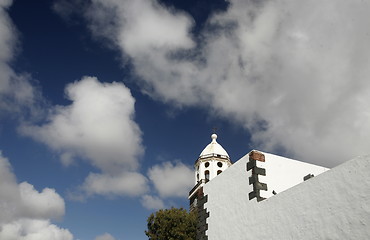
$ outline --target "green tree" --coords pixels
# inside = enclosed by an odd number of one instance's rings
[[[197,218],[195,210],[189,213],[184,209],[172,208],[168,209],[160,210],[150,215],[147,220],[147,231],[144,232],[149,238],[151,240],[196,240],[196,224]]]

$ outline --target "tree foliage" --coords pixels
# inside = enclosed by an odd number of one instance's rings
[[[150,215],[147,220],[147,231],[144,232],[149,238],[151,240],[195,240],[196,236],[196,223],[197,217],[195,211],[189,212],[182,208],[172,208],[168,209],[160,210]]]

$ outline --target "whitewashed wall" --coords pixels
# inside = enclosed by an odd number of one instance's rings
[[[266,169],[266,176],[259,176],[259,181],[263,183],[267,183],[268,191],[261,191],[261,197],[268,198],[274,195],[273,194],[272,191],[279,193],[296,185],[304,181],[303,177],[309,174],[316,176],[330,169],[323,167],[298,161],[267,153],[263,153],[265,156],[266,161],[264,162],[257,161],[257,166]]]
[[[248,201],[248,193],[252,191],[253,187],[248,182],[248,177],[250,177],[251,173],[246,171],[246,164],[248,160],[247,156],[236,162],[221,174],[203,186],[204,195],[208,195],[208,200],[204,207],[210,212],[210,216],[207,219],[208,226],[207,235],[209,236],[208,240],[217,239],[234,239],[234,233],[228,230],[231,226],[236,226],[240,225],[240,221],[246,222],[248,214],[244,211],[249,204],[258,204],[254,201]],[[229,216],[237,216],[232,218]]]
[[[333,169],[267,199],[260,202],[248,201],[248,194],[252,188],[248,183],[248,175],[244,166],[248,160],[245,156],[216,178],[204,186],[204,193],[208,195],[208,202],[204,205],[211,214],[207,219],[208,226],[207,235],[210,240],[238,239],[242,240],[255,239],[370,239],[370,155],[349,161]]]

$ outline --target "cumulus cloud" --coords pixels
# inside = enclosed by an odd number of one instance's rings
[[[65,204],[63,199],[56,193],[54,189],[46,188],[39,192],[30,184],[26,182],[24,182],[17,184],[16,179],[13,173],[9,161],[0,153],[0,208],[2,213],[0,216],[0,224],[14,220],[20,217],[53,219],[63,217],[65,210]]]
[[[134,100],[130,92],[123,84],[117,83],[101,83],[94,77],[84,77],[80,81],[70,84],[66,88],[66,95],[72,104],[68,106],[56,106],[53,112],[49,115],[47,123],[40,126],[23,126],[21,131],[25,134],[45,143],[52,148],[61,152],[62,159],[66,165],[71,163],[76,156],[82,157],[88,159],[97,168],[107,172],[114,172],[122,167],[126,167],[130,169],[136,169],[138,165],[137,158],[142,154],[143,150],[141,143],[141,132],[137,124],[133,121],[134,113]]]
[[[78,81],[66,86],[66,96],[73,102],[68,106],[56,106],[51,112],[45,124],[39,125],[23,125],[19,130],[24,134],[44,143],[59,153],[62,162],[67,165],[74,163],[76,158],[83,158],[102,173],[91,173],[87,178],[82,186],[83,190],[90,195],[94,194],[109,195],[137,195],[146,191],[146,180],[144,176],[136,172],[139,165],[139,160],[144,151],[141,141],[141,132],[134,119],[134,105],[135,101],[130,92],[122,83],[101,83],[94,77],[85,77]]]
[[[177,12],[173,9],[166,9],[156,1],[152,0],[148,1],[144,0],[140,0],[132,2],[128,1],[119,1],[115,0],[101,1],[94,1],[90,9],[86,12],[86,16],[93,22],[90,26],[94,34],[106,37],[106,34],[114,34],[117,30],[121,30],[120,35],[110,39],[116,44],[128,50],[130,54],[147,54],[146,50],[152,50],[154,54],[155,51],[162,49],[176,50],[178,48],[183,48],[185,49],[193,47],[194,43],[189,36],[188,31],[194,22],[182,12]],[[107,19],[106,11],[114,13]],[[120,20],[119,22],[115,21],[117,16]],[[142,17],[137,17],[138,13]],[[104,28],[104,32],[100,31]]]
[[[95,240],[115,240],[115,239],[111,234],[107,233],[104,234],[96,237]]]
[[[23,182],[19,184],[19,188],[21,201],[22,206],[23,216],[27,216],[33,218],[60,218],[64,215],[65,211],[65,204],[63,199],[57,194],[55,190],[50,188],[46,188],[39,192],[33,188],[35,187],[27,182]]]
[[[52,224],[47,220],[31,219],[21,219],[16,221],[2,225],[0,232],[0,239],[13,240],[73,240],[73,235],[66,229],[60,228],[56,225]]]
[[[155,209],[153,210],[163,209],[165,207],[164,203],[162,199],[156,196],[147,195],[143,195],[141,199],[141,204],[146,208],[150,210]]]
[[[12,171],[9,161],[0,153],[0,239],[15,240],[32,240],[36,239],[61,240],[72,240],[74,236],[66,229],[62,229],[55,225],[50,223],[50,219],[56,219],[62,217],[65,211],[65,205],[64,201],[54,189],[46,188],[39,192],[31,184],[24,182],[17,184],[15,176]]]
[[[148,190],[147,184],[147,180],[142,174],[135,172],[124,172],[121,174],[112,176],[107,174],[100,174],[90,173],[86,179],[82,187],[90,195],[94,194],[107,195],[121,195],[136,196],[140,195],[144,193]]]
[[[190,188],[192,187],[194,174],[192,169],[180,162],[175,162],[175,164],[169,162],[165,162],[159,165],[156,165],[149,169],[148,174],[149,179],[151,180],[155,188],[161,197],[186,197]]]
[[[91,6],[85,13],[93,34],[107,39],[121,50],[124,62],[129,58],[133,65],[143,91],[155,98],[175,105],[194,106],[202,106],[215,113],[231,120],[250,130],[255,147],[271,151],[284,151],[300,159],[314,163],[333,166],[354,156],[368,152],[367,144],[370,140],[370,88],[369,75],[370,35],[367,24],[370,20],[370,3],[358,0],[352,1],[326,1],[319,4],[313,0],[298,3],[284,0],[276,1],[255,1],[231,0],[227,10],[213,15],[195,42],[190,33],[193,21],[188,15],[167,8],[155,1],[139,1],[93,0]],[[91,14],[94,10],[98,14]]]

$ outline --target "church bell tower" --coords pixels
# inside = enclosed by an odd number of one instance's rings
[[[195,169],[195,185],[189,193],[190,207],[191,210],[197,206],[197,199],[199,195],[199,191],[203,192],[202,191],[202,187],[209,181],[210,181],[230,166],[233,165],[228,154],[224,148],[217,142],[217,136],[214,132],[211,136],[212,141],[206,146],[199,156],[194,165]]]

